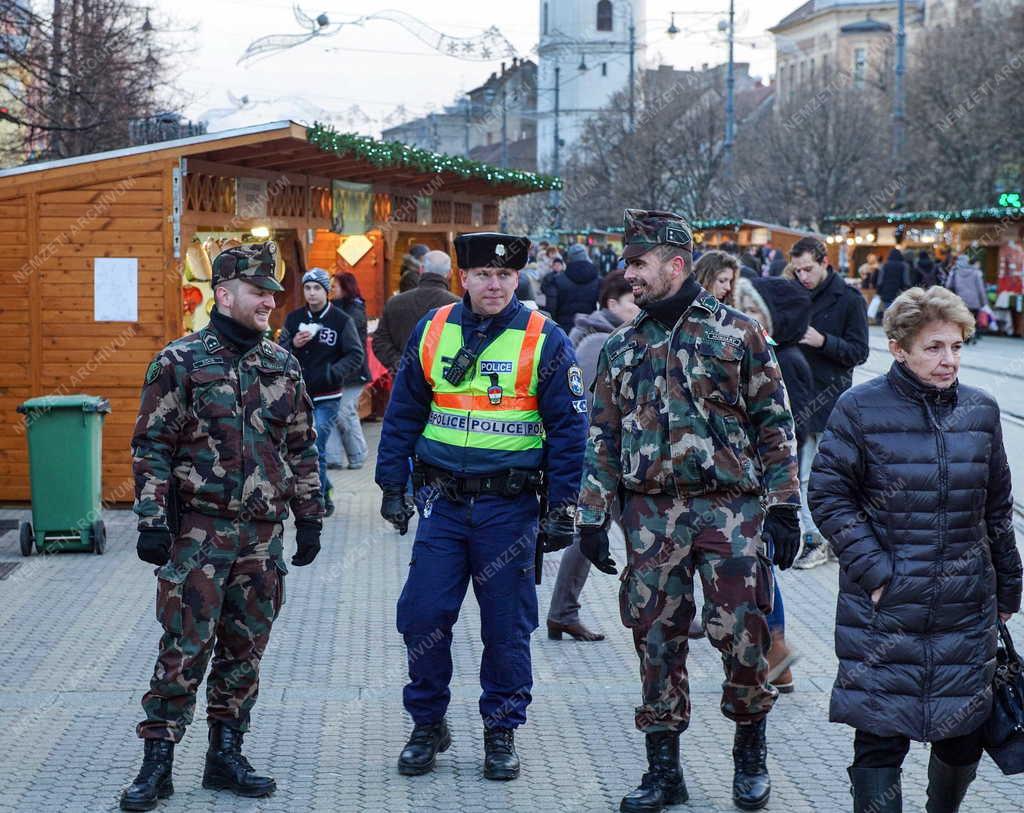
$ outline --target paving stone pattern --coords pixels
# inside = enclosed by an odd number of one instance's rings
[[[280,790],[267,800],[246,800],[200,787],[206,739],[202,695],[195,724],[176,751],[174,798],[159,805],[161,811],[517,811],[566,813],[617,810],[620,797],[637,783],[644,768],[643,738],[633,727],[633,706],[639,702],[638,665],[629,635],[618,621],[617,580],[594,571],[583,595],[584,620],[608,636],[604,643],[550,642],[541,627],[533,641],[535,692],[528,723],[516,735],[524,770],[518,782],[492,783],[481,777],[482,731],[477,707],[480,642],[476,602],[470,590],[455,634],[453,699],[449,714],[454,741],[431,776],[401,778],[394,764],[411,726],[400,704],[406,653],[395,627],[395,606],[408,566],[412,532],[402,539],[378,517],[379,500],[370,469],[332,472],[337,513],[326,525],[323,551],[312,567],[291,569],[286,601],[263,662],[261,692],[245,747],[254,766],[275,776]],[[134,517],[129,511],[107,511],[108,547],[106,555],[68,554],[20,560],[16,531],[0,535],[0,561],[23,561],[0,588],[0,812],[116,810],[117,796],[137,770],[143,749],[133,733],[159,641],[152,569],[135,557]],[[827,721],[828,693],[837,666],[832,649],[836,564],[782,575],[790,639],[803,657],[796,668],[797,692],[781,699],[769,719],[770,766],[774,788],[769,810],[792,812],[851,810],[845,769],[851,758],[852,730]],[[691,801],[678,811],[730,811],[732,725],[719,712],[721,661],[706,641],[697,641],[690,657],[695,716],[681,746]],[[1024,777],[1006,778],[987,760],[962,811],[1020,810]],[[905,765],[906,810],[922,810],[927,748],[915,743]],[[540,592],[542,613],[546,611],[556,565],[549,560]],[[28,511],[0,509],[0,521],[29,517]],[[366,424],[368,439],[375,446],[379,425]],[[1024,626],[1018,617],[1011,627],[1024,643]],[[621,536],[612,550],[623,560]]]

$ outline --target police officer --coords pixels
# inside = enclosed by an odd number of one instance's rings
[[[710,642],[721,652],[725,673],[721,711],[735,722],[733,799],[744,811],[764,807],[770,794],[764,721],[778,693],[767,683],[767,654],[771,640],[766,621],[773,595],[770,556],[782,569],[791,565],[799,542],[799,496],[794,427],[778,363],[762,329],[754,320],[719,302],[692,278],[691,229],[681,217],[667,212],[626,210],[623,255],[640,314],[610,335],[599,357],[577,520],[583,553],[603,572],[617,572],[609,551],[607,528],[612,501],[622,499],[621,523],[626,535],[627,561],[620,589],[621,620],[632,632],[641,664],[644,703],[636,709],[635,724],[645,735],[649,768],[639,787],[622,799],[621,811],[655,811],[688,799],[679,761],[679,734],[689,726],[690,702],[686,666],[689,626],[694,617],[693,576],[699,570],[704,589],[703,624]]]
[[[535,551],[560,549],[572,543],[573,519],[586,434],[586,403],[582,375],[567,337],[553,322],[521,305],[514,295],[529,246],[528,239],[493,232],[462,235],[455,242],[464,300],[431,311],[418,323],[406,347],[383,424],[375,479],[384,492],[381,514],[403,534],[414,511],[404,494],[412,457],[419,520],[408,577],[397,606],[397,626],[407,645],[409,677],[402,699],[415,727],[398,763],[404,775],[426,774],[452,742],[445,718],[450,696],[452,630],[471,577],[480,608],[483,645],[479,709],[484,722],[484,774],[487,779],[508,780],[519,776],[519,759],[514,746],[514,729],[525,722],[532,686],[530,635],[537,626]],[[547,540],[538,540],[539,514]],[[548,507],[539,511],[538,492]]]
[[[146,716],[136,729],[146,745],[141,772],[121,797],[122,810],[148,810],[173,793],[171,774],[174,747],[193,718],[196,692],[212,654],[213,662],[207,683],[209,741],[202,786],[229,790],[246,797],[266,796],[276,790],[274,779],[256,774],[240,750],[258,691],[259,663],[284,597],[283,525],[290,507],[296,518],[298,550],[292,565],[307,565],[318,555],[322,508],[311,406],[296,359],[263,336],[280,287],[274,276],[277,246],[272,242],[231,248],[218,255],[212,264],[216,303],[208,327],[170,343],[148,367],[132,443],[140,559],[158,567],[157,614],[164,631],[154,674],[142,703]]]

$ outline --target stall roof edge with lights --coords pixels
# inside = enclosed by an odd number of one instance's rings
[[[211,302],[210,261],[225,245],[273,237],[280,245],[282,293],[272,324],[279,326],[288,311],[302,304],[301,271],[314,266],[355,274],[372,318],[398,285],[402,257],[415,242],[452,253],[454,237],[468,231],[497,229],[499,201],[511,196],[560,186],[557,178],[505,169],[291,121],[282,121],[200,136],[0,170],[0,320],[5,326],[5,353],[0,362],[0,413],[10,425],[0,435],[0,500],[26,500],[29,496],[27,446],[15,407],[29,397],[51,393],[87,392],[109,398],[112,408],[104,429],[103,497],[121,503],[132,499],[129,447],[141,383],[151,358],[168,342],[206,323]]]

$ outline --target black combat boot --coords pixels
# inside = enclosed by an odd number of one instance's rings
[[[901,772],[899,768],[892,767],[884,768],[865,768],[851,767],[847,769],[850,777],[854,813],[902,813],[902,801]]]
[[[622,799],[620,806],[621,813],[659,813],[664,807],[688,802],[688,794],[679,763],[679,732],[659,732],[644,735],[648,762],[648,771],[643,776],[640,786]]]
[[[451,744],[451,738],[446,720],[442,719],[439,723],[416,725],[398,760],[399,773],[408,776],[422,775],[431,771],[435,767],[436,755],[447,750]]]
[[[484,735],[485,758],[484,765],[484,778],[491,780],[514,780],[520,775],[520,761],[515,749],[514,738],[514,729],[506,728],[485,728]]]
[[[227,789],[241,796],[254,798],[268,796],[276,790],[276,783],[274,779],[256,774],[251,765],[241,752],[243,733],[220,722],[210,721],[209,744],[202,783],[203,787],[210,789]]]
[[[172,773],[174,742],[168,740],[144,739],[144,759],[139,773],[130,787],[123,792],[120,801],[120,809],[127,811],[147,811],[156,808],[158,799],[168,798],[173,794]]]
[[[952,766],[942,762],[932,750],[928,768],[928,779],[926,813],[957,813],[968,787],[976,776],[978,763],[962,766]]]
[[[743,810],[759,810],[767,804],[772,789],[767,767],[766,719],[763,719],[755,723],[737,724],[733,748],[734,766],[733,795],[734,805]]]

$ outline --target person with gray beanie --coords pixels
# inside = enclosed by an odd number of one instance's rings
[[[326,443],[338,415],[345,382],[359,374],[366,357],[354,321],[340,309],[328,301],[331,284],[330,275],[323,268],[312,268],[302,277],[305,305],[289,313],[279,338],[279,344],[294,354],[300,365],[309,395],[313,401],[321,488],[325,503],[325,515],[330,516],[334,509],[325,458]]]
[[[589,259],[586,247],[581,244],[572,244],[566,253],[567,264],[564,272],[550,274],[542,281],[542,291],[545,297],[544,307],[549,312],[556,323],[568,334],[572,329],[577,314],[589,314],[595,310],[600,282],[597,268]]]

